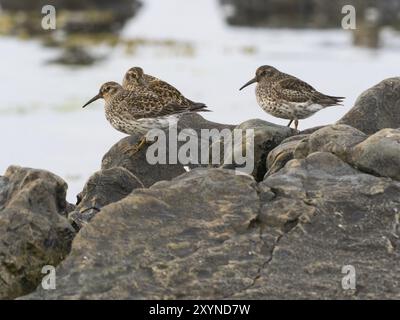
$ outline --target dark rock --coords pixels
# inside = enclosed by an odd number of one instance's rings
[[[15,27],[19,28],[32,35],[40,35],[40,29],[43,33],[41,26],[41,20],[44,15],[40,15],[42,8],[46,5],[51,5],[55,7],[57,11],[57,17],[60,18],[57,22],[57,28],[62,30],[68,34],[75,33],[85,34],[90,33],[114,33],[120,30],[129,18],[133,17],[137,12],[142,4],[136,0],[119,0],[115,1],[95,0],[88,1],[70,0],[54,0],[50,2],[43,0],[33,0],[29,1],[17,0],[1,0],[1,6],[5,13],[15,18]]]
[[[357,13],[357,22],[364,19],[366,11],[369,7],[373,7],[378,13],[380,17],[379,26],[388,25],[398,27],[398,17],[396,14],[400,8],[400,3],[396,0],[339,0],[335,1],[315,0],[254,0],[250,1],[246,0],[220,0],[221,4],[230,8],[227,18],[228,23],[235,25],[276,27],[319,28],[340,28],[340,22],[344,16],[341,11],[345,5],[353,5]]]
[[[201,146],[204,144],[207,146],[212,146],[216,142],[220,140],[220,133],[223,133],[224,130],[228,130],[230,131],[234,129],[236,125],[223,124],[209,121],[200,115],[196,113],[189,114],[183,115],[180,119],[178,123],[178,131],[180,132],[185,129],[190,129],[194,130],[198,138],[198,155],[202,154]],[[200,158],[187,165],[191,168],[204,167],[213,167],[212,156],[211,151],[208,163],[204,164],[201,163]],[[210,136],[209,140],[201,136],[202,130],[209,130]],[[215,168],[221,165],[221,161],[217,161],[214,165]],[[178,141],[178,146],[180,147],[187,141]],[[220,159],[223,159],[223,148],[221,148]]]
[[[236,175],[231,170],[213,169],[196,169],[172,180],[159,182],[148,189],[138,189],[120,201],[106,206],[75,238],[71,253],[57,269],[57,290],[44,290],[40,287],[33,293],[22,299],[272,299],[367,299],[399,299],[400,275],[397,271],[400,254],[399,197],[400,183],[387,178],[382,178],[359,172],[331,153],[314,152],[304,159],[292,160],[281,170],[257,185],[250,176]],[[340,286],[343,278],[342,267],[353,265],[356,272],[356,290],[345,290]]]
[[[72,252],[57,270],[57,290],[46,291],[39,288],[37,292],[25,298],[36,299],[165,299],[200,298],[207,299],[228,297],[252,285],[265,258],[263,254],[268,251],[259,237],[259,230],[254,228],[249,229],[250,222],[258,215],[259,206],[255,181],[250,176],[236,175],[231,170],[213,169],[196,169],[171,181],[160,182],[147,189],[137,190],[119,202],[107,206],[75,237]]]
[[[279,145],[275,148],[269,152],[266,163],[267,170],[266,176],[268,176],[275,173],[284,167],[286,163],[294,158],[294,152],[298,145],[299,145],[300,141],[308,137],[309,136],[305,134],[301,134],[290,137],[286,139]]]
[[[78,196],[78,202],[76,208],[69,215],[69,220],[74,227],[79,230],[82,226],[86,224],[105,206],[111,203],[119,201],[131,193],[135,189],[144,187],[140,180],[127,170],[120,167],[116,167],[110,169],[99,171],[93,174],[86,183],[84,189]]]
[[[169,180],[185,172],[183,165],[193,168],[205,166],[208,166],[208,163],[202,165],[200,162],[201,159],[194,159],[188,163],[180,164],[178,159],[177,164],[150,164],[146,158],[147,147],[143,148],[139,153],[133,154],[135,146],[141,137],[131,136],[122,139],[115,145],[111,149],[103,158],[102,165],[102,169],[106,169],[114,167],[123,167],[127,169],[142,181],[145,186],[147,187],[161,180]],[[212,122],[205,119],[200,115],[196,114],[189,114],[181,117],[178,123],[176,135],[180,133],[184,129],[190,129],[194,130],[192,137],[197,138],[198,148],[198,153],[200,156],[202,143],[201,136],[201,130],[205,129],[210,130],[215,129],[218,133],[224,129],[232,129],[236,126]],[[173,148],[169,148],[169,132],[165,131],[167,148],[166,162],[170,163],[169,153],[176,154],[186,141],[177,141],[177,151]],[[207,146],[211,144],[213,140],[205,141]]]
[[[91,0],[87,1],[73,0],[54,0],[49,3],[49,1],[43,0],[32,0],[28,1],[20,0],[2,0],[1,3],[3,9],[7,11],[32,11],[40,13],[43,6],[51,4],[58,10],[69,10],[74,11],[87,10],[114,11],[115,14],[122,15],[132,15],[135,10],[140,7],[140,1],[134,0],[117,0],[112,2],[105,0]]]
[[[269,169],[267,176],[277,172],[291,159],[302,159],[315,152],[330,152],[354,167],[362,171],[376,175],[400,180],[400,129],[384,129],[369,137],[360,131],[347,125],[331,125],[316,131],[310,135],[300,136],[298,141],[295,136],[287,139],[269,153],[267,160],[267,166]]]
[[[44,276],[41,272],[43,266],[48,265],[56,266],[69,252],[74,233],[73,229],[65,217],[74,207],[65,201],[67,185],[61,178],[47,171],[10,166],[6,172],[4,177],[0,177],[0,299],[11,299],[28,293],[34,290]]]
[[[87,50],[82,47],[77,47],[73,46],[75,47],[69,47],[64,49],[60,56],[50,60],[47,62],[51,63],[67,65],[77,65],[84,66],[91,65],[101,58],[92,56]]]
[[[223,124],[210,121],[206,120],[205,118],[200,115],[196,113],[191,113],[193,114],[186,114],[181,117],[178,123],[178,126],[179,130],[187,128],[193,129],[199,134],[201,129],[216,129],[222,131],[220,130],[227,129],[231,129],[231,130],[235,128],[235,125]]]
[[[345,161],[349,161],[351,157],[351,153],[354,146],[363,141],[368,137],[365,134],[358,130],[350,126],[344,125],[331,125],[318,130],[299,142],[294,151],[294,158],[298,159],[307,157],[310,154],[317,151],[324,152],[330,152]]]
[[[393,179],[400,180],[400,129],[383,129],[368,138],[356,146],[352,154],[352,163],[362,171],[369,172],[376,175],[393,178]]]
[[[316,131],[325,127],[326,126],[317,126],[315,127],[309,128],[301,131],[300,133],[301,135],[305,135],[310,134]]]
[[[267,171],[266,163],[266,159],[270,151],[280,144],[284,139],[298,133],[294,130],[286,126],[282,126],[258,119],[251,119],[237,126],[236,128],[244,131],[248,129],[254,129],[254,145],[252,146],[254,149],[254,154],[250,152],[248,161],[254,163],[254,168],[251,174],[257,181],[261,181]],[[240,145],[234,145],[234,152],[238,152],[242,155],[242,151],[247,150],[252,141],[247,140],[244,135]],[[233,168],[227,166],[225,163],[223,168]],[[234,168],[239,166],[233,165]]]
[[[384,80],[375,86],[367,90],[359,96],[353,108],[341,119],[336,123],[341,124],[346,124],[358,129],[367,134],[372,134],[384,128],[400,128],[400,77],[395,77]]]
[[[143,147],[138,153],[135,148],[142,137],[132,135],[122,139],[111,148],[104,156],[102,160],[102,170],[118,167],[123,167],[129,171],[142,182],[144,186],[148,187],[160,180],[169,180],[184,173],[185,170],[181,164],[151,164],[148,162],[146,157],[147,147]]]
[[[400,256],[400,235],[399,220],[400,204],[398,200],[400,193],[400,183],[387,179],[361,173],[330,153],[317,153],[310,154],[306,159],[290,161],[282,170],[266,179],[260,187],[272,190],[277,196],[262,206],[258,222],[267,226],[260,237],[265,237],[278,227],[281,231],[271,250],[272,256],[264,265],[255,283],[249,288],[233,295],[233,299],[398,299],[400,295],[400,275],[398,271],[398,263]],[[342,268],[348,265],[354,266],[356,274],[356,290],[344,290],[341,285],[343,277]]]

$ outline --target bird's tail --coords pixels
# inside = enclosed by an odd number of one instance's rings
[[[328,99],[327,103],[334,105],[343,105],[342,103],[345,98],[345,97],[328,96],[326,96],[327,101]]]
[[[198,103],[194,102],[190,105],[189,110],[189,111],[194,112],[212,112],[208,108],[204,103]]]
[[[345,98],[346,97],[342,97],[330,96],[319,93],[317,93],[316,97],[316,101],[321,105],[326,107],[329,106],[339,105],[343,105],[342,103]]]

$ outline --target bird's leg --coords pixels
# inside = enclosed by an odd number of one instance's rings
[[[295,130],[299,129],[298,128],[298,124],[299,122],[296,118],[295,123]]]
[[[290,127],[293,121],[294,120],[290,120],[290,121],[287,126]]]
[[[134,149],[132,155],[133,155],[139,152],[147,142],[146,136],[143,136],[139,142],[134,146]]]

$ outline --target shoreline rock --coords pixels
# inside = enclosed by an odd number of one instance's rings
[[[0,298],[39,299],[400,299],[400,276],[398,269],[400,248],[400,118],[383,118],[370,130],[339,123],[299,133],[258,119],[245,122],[238,127],[255,129],[255,170],[250,174],[236,174],[235,165],[231,168],[192,167],[191,172],[185,172],[182,165],[148,165],[144,150],[132,156],[133,146],[139,140],[136,136],[127,137],[118,142],[103,158],[102,169],[90,176],[75,207],[65,201],[66,183],[60,178],[46,171],[11,166],[0,180],[0,284]],[[359,104],[348,115],[366,117],[366,124],[382,112],[388,115],[398,111],[398,100],[389,87],[389,95],[379,91],[395,80],[389,79],[372,89],[373,101],[366,110]],[[236,126],[212,123],[197,115],[183,120],[179,129],[193,127],[197,133],[202,127],[233,130]],[[41,267],[46,264],[56,265],[57,290],[43,290],[40,285]],[[353,266],[356,272],[356,290],[344,290],[341,286],[344,266]]]
[[[10,166],[0,181],[0,299],[12,299],[33,291],[40,282],[43,276],[41,272],[43,266],[48,265],[56,266],[68,255],[75,232],[71,225],[67,222],[66,216],[74,207],[65,201],[67,185],[61,178],[47,171]]]

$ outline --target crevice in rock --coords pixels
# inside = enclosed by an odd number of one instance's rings
[[[281,229],[276,228],[276,232],[282,232],[276,237],[271,249],[266,260],[261,264],[256,273],[251,284],[240,290],[242,292],[252,288],[256,285],[257,281],[261,278],[263,270],[270,264],[274,257],[277,248],[280,242],[283,238],[289,234],[301,223],[300,216],[295,219],[287,221]],[[260,197],[261,191],[257,189],[256,190],[259,197],[259,213],[256,218],[249,222],[249,228],[259,227],[259,240],[267,246],[269,245],[266,243],[262,236],[266,225],[263,224],[259,218],[261,213],[261,209],[263,204]],[[275,193],[275,198],[279,195],[280,191],[279,188],[270,187],[271,192]],[[303,199],[302,201],[305,205],[315,207]],[[224,296],[223,299],[228,299],[233,296],[231,295]]]

